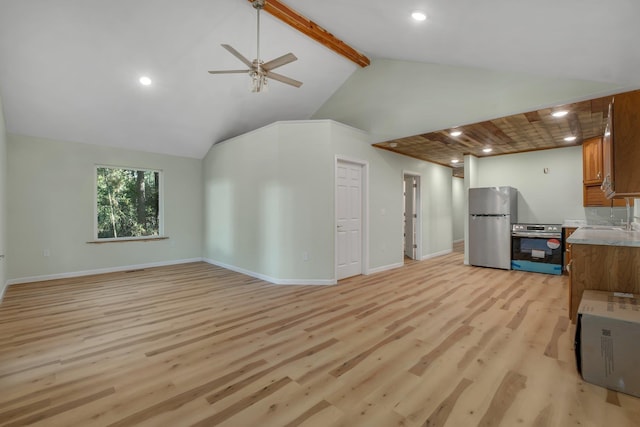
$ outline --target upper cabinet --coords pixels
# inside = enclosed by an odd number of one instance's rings
[[[640,90],[615,96],[609,107],[607,122],[602,142],[603,176],[602,188],[607,198],[640,197]]]
[[[596,184],[601,184],[603,180],[602,139],[599,137],[598,137],[583,141],[583,182],[585,185]]]
[[[603,181],[604,174],[603,163],[603,140],[600,136],[583,141],[583,206],[588,207],[622,207],[626,205],[624,199],[607,199],[601,188]]]

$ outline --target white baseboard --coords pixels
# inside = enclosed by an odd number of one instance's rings
[[[384,266],[372,268],[371,268],[365,273],[368,275],[377,273],[394,269],[399,268],[404,266],[404,262],[399,262],[401,263],[396,263]]]
[[[441,256],[446,255],[452,253],[452,249],[448,249],[446,250],[440,251],[435,253],[424,255],[421,260],[425,260]]]
[[[0,290],[0,303],[1,303],[4,297],[5,292],[8,286],[8,282],[4,284]]]
[[[464,242],[464,238],[456,240],[455,240],[451,243],[459,243]]]
[[[14,279],[7,281],[7,285],[11,285],[25,283],[61,279],[109,273],[132,270],[136,270],[155,267],[158,267],[204,261],[202,258],[190,258],[192,259],[173,260],[142,264],[106,268],[63,273],[48,275],[33,276]]]
[[[275,284],[280,285],[334,285],[338,282],[333,279],[280,279],[258,273],[211,259],[204,258],[203,261],[208,263],[214,265],[239,273]]]

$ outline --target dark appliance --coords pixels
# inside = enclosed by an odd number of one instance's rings
[[[511,233],[512,239],[512,252],[511,269],[516,270],[535,272],[560,275],[562,272],[563,261],[562,244],[562,226],[558,224],[513,224]]]

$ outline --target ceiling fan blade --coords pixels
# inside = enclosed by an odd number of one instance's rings
[[[250,68],[252,68],[253,64],[253,63],[246,58],[231,46],[226,44],[222,44],[221,46],[223,47],[233,55],[239,59],[246,65]]]
[[[283,83],[291,85],[299,88],[303,83],[294,79],[269,71],[266,71],[266,76],[271,79],[279,81]]]
[[[224,74],[243,73],[247,73],[251,71],[252,70],[215,70],[213,71],[208,71],[208,73],[213,74]]]
[[[272,70],[276,68],[287,64],[297,60],[297,57],[292,53],[288,53],[268,62],[262,65],[262,68],[267,71]]]

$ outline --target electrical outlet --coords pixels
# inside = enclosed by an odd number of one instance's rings
[[[49,257],[50,255],[50,250],[47,248],[43,250],[43,256],[45,257]]]
[[[309,256],[307,251],[303,251],[302,255],[303,261],[308,261],[309,257]]]

